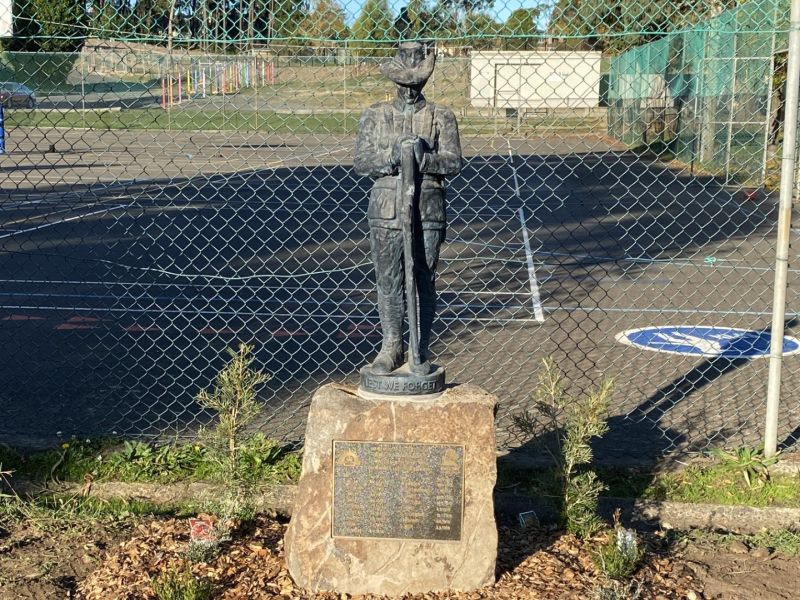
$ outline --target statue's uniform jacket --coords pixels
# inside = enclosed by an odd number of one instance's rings
[[[375,179],[370,197],[368,209],[368,218],[371,227],[401,229],[402,202],[398,172],[392,164],[392,146],[399,135],[415,134],[425,142],[426,151],[419,167],[422,176],[419,204],[420,213],[423,229],[445,229],[446,223],[444,177],[458,174],[461,169],[461,149],[457,123],[454,114],[449,108],[435,105],[421,97],[413,107],[413,112],[405,110],[405,105],[399,97],[393,101],[376,104],[365,110],[360,121],[354,163],[355,173]]]

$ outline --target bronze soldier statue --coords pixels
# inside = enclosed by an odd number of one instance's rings
[[[368,368],[375,375],[389,375],[404,363],[403,336],[404,306],[408,309],[409,335],[409,370],[415,376],[426,376],[432,372],[428,351],[436,304],[435,275],[440,246],[444,239],[446,224],[444,177],[457,175],[461,171],[462,157],[457,121],[451,109],[428,102],[421,91],[434,70],[435,53],[420,42],[401,42],[394,58],[380,66],[381,72],[397,85],[397,94],[392,101],[376,104],[365,110],[360,120],[354,162],[356,174],[374,178],[368,209],[372,258],[376,273],[379,313],[383,336],[380,352]]]

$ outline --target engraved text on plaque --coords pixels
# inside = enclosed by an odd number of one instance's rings
[[[332,533],[333,537],[352,537],[455,541],[460,541],[463,511],[464,463],[464,446],[456,444],[432,444],[377,442],[333,441],[333,500]]]

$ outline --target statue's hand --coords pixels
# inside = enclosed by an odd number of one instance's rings
[[[426,145],[422,138],[415,138],[413,148],[415,158],[417,165],[421,164],[425,153],[425,149]]]
[[[399,167],[401,160],[401,146],[406,143],[413,143],[420,138],[414,135],[401,135],[396,138],[392,148],[392,165],[395,167]]]

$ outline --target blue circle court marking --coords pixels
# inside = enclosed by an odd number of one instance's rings
[[[635,347],[652,351],[672,354],[711,357],[746,358],[762,358],[770,355],[770,332],[725,327],[689,326],[654,326],[624,331],[614,336],[618,342]],[[783,356],[800,353],[800,340],[789,336],[783,336]]]

